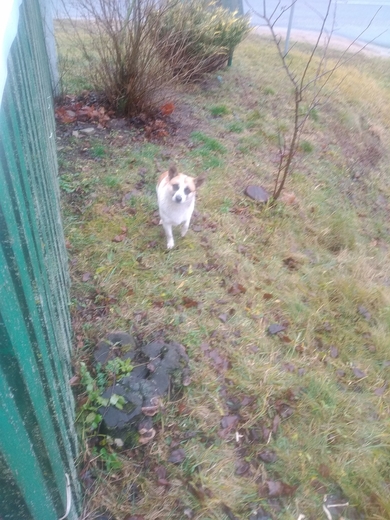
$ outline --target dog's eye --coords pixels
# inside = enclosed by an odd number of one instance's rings
[[[186,187],[184,191],[185,194],[188,195],[192,192],[191,191],[189,187]]]
[[[179,189],[179,185],[177,184],[173,184],[172,187],[174,191],[177,191]]]

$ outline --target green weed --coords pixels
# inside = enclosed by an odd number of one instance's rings
[[[126,402],[123,397],[113,393],[108,399],[101,396],[102,390],[101,386],[103,381],[101,372],[96,380],[88,370],[84,362],[80,362],[80,382],[86,393],[87,400],[81,407],[77,420],[82,423],[82,428],[90,432],[97,430],[100,425],[102,417],[98,409],[111,405],[116,407],[121,410]],[[121,364],[115,364],[114,369],[118,371],[118,375],[122,377],[128,374],[129,369],[131,372],[132,366],[124,362]],[[116,374],[111,366],[107,370],[107,375]],[[125,370],[124,374],[121,370]]]
[[[222,154],[226,154],[226,149],[217,139],[210,137],[205,134],[198,131],[191,134],[191,138],[195,143],[199,143],[202,145],[200,149],[198,149],[198,153],[203,153],[214,152]]]
[[[217,105],[210,107],[210,112],[213,117],[217,117],[225,115],[227,115],[229,112],[228,108],[224,105]]]
[[[95,447],[92,451],[92,456],[97,458],[99,462],[101,462],[108,473],[115,471],[121,470],[123,468],[123,464],[119,458],[118,454],[114,451],[110,451],[109,449],[104,447],[99,449]]]
[[[101,144],[99,143],[94,143],[91,148],[91,155],[95,158],[102,158],[106,156],[107,152],[106,148]]]
[[[230,132],[237,133],[242,133],[244,130],[244,126],[242,123],[238,122],[232,122],[234,123],[230,123],[227,127]]]
[[[314,148],[312,144],[310,142],[303,140],[300,144],[300,149],[305,153],[310,153],[312,152]]]

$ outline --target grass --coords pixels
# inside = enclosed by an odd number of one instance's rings
[[[344,518],[389,519],[389,415],[390,253],[388,214],[390,138],[387,131],[390,121],[389,69],[387,60],[355,56],[334,80],[339,89],[328,104],[316,108],[307,124],[293,174],[285,189],[292,196],[272,208],[259,206],[243,195],[246,185],[259,183],[271,191],[277,165],[277,127],[289,129],[288,90],[272,44],[254,35],[237,47],[232,68],[218,73],[224,80],[184,91],[171,118],[190,123],[180,135],[152,144],[131,132],[107,133],[61,143],[61,179],[65,228],[71,262],[73,318],[78,346],[74,365],[90,360],[94,345],[107,331],[130,330],[142,343],[158,337],[183,343],[190,358],[192,383],[178,397],[165,400],[163,409],[154,421],[157,434],[150,444],[122,450],[106,447],[98,462],[87,442],[79,469],[88,469],[97,480],[86,494],[86,511],[106,510],[118,519],[134,514],[148,519],[246,519],[261,507],[272,519],[323,518],[323,494],[334,495],[351,505]],[[192,230],[167,253],[162,229],[156,224],[155,180],[173,160],[191,176],[206,171],[207,180],[200,190]],[[284,495],[273,497],[260,491],[266,482],[287,484]],[[167,462],[173,444],[185,450],[186,457],[180,465]],[[298,44],[293,52],[294,63],[299,69],[311,48]],[[221,418],[238,414],[238,422],[230,432],[222,431]],[[227,362],[223,369],[208,355],[207,346]],[[165,466],[167,485],[159,485],[156,468]],[[286,330],[274,335],[267,333],[271,324],[282,324]],[[273,452],[273,462],[264,462],[260,455],[266,450]],[[198,307],[183,306],[184,297],[198,302]],[[337,59],[337,51],[332,51],[330,59]]]

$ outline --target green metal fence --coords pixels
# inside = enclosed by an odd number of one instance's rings
[[[74,427],[74,404],[69,387],[71,332],[68,308],[68,287],[67,260],[60,214],[54,122],[50,75],[38,0],[24,0],[20,6],[18,32],[8,57],[8,75],[0,110],[0,520],[59,520],[68,512],[66,518],[73,520],[77,518],[79,492],[74,462],[77,452],[77,445]]]

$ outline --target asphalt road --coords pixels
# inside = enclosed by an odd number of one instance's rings
[[[390,0],[338,0],[334,0],[327,19],[326,28],[328,32],[353,40],[357,38],[364,42],[370,42],[390,49]],[[292,22],[292,36],[294,30],[319,31],[327,12],[328,0],[297,0],[294,7]],[[256,25],[263,25],[264,21],[259,15],[263,15],[263,0],[243,0],[244,10],[251,12],[252,23]],[[276,8],[275,15],[281,14],[282,10],[290,6],[293,1],[287,0],[265,0],[266,13],[269,17]],[[276,26],[281,27],[288,27],[291,9],[288,9],[277,21]]]

